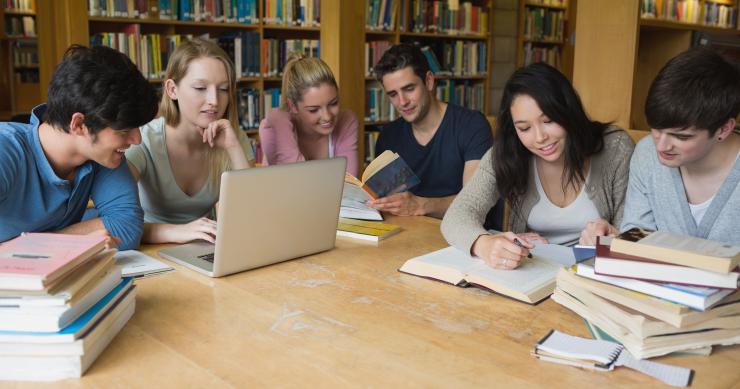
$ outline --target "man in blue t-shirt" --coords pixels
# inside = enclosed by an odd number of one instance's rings
[[[48,91],[48,102],[34,108],[29,123],[0,123],[0,242],[12,239],[24,232],[58,232],[78,234],[97,233],[106,234],[116,239],[120,249],[137,248],[143,229],[143,212],[139,203],[137,187],[125,161],[124,152],[130,145],[140,143],[141,138],[138,127],[153,119],[157,110],[157,98],[153,88],[124,54],[110,48],[71,46],[55,70]],[[82,221],[89,199],[93,200],[97,217]]]
[[[374,208],[397,215],[426,215],[441,218],[463,185],[473,174],[481,158],[492,145],[492,135],[490,125],[482,113],[452,104],[448,104],[437,100],[434,91],[435,78],[424,55],[418,47],[407,44],[398,44],[388,50],[374,68],[375,77],[381,82],[392,103],[401,117],[383,128],[376,144],[377,155],[388,149],[399,154],[420,179],[421,183],[407,192],[399,193],[369,202]]]

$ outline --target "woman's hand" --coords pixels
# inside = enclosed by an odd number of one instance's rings
[[[205,129],[199,129],[202,136],[203,143],[208,143],[210,147],[216,147],[225,150],[230,150],[236,148],[242,149],[237,135],[229,120],[225,119],[220,119],[210,123]]]
[[[471,251],[476,256],[482,259],[490,266],[497,269],[502,269],[509,270],[514,269],[521,265],[522,260],[529,255],[529,250],[535,246],[527,240],[522,237],[526,236],[534,237],[536,235],[537,240],[545,241],[537,234],[521,234],[522,238],[512,232],[506,232],[494,235],[480,235],[474,243]],[[519,241],[520,245],[515,244],[515,240]]]
[[[186,224],[175,224],[161,225],[161,228],[165,230],[160,232],[165,235],[165,242],[182,243],[186,243],[195,240],[202,240],[215,243],[216,232],[217,228],[216,222],[207,218],[200,218]]]
[[[579,240],[579,244],[584,245],[592,246],[596,245],[597,236],[614,236],[619,233],[618,229],[610,224],[609,222],[603,219],[597,219],[592,221],[588,222],[586,226],[582,232]]]

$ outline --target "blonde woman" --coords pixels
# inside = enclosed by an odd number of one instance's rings
[[[224,170],[248,168],[254,164],[250,148],[245,146],[245,137],[238,128],[235,99],[235,73],[231,61],[223,50],[210,40],[196,39],[181,43],[171,55],[167,68],[159,110],[159,117],[141,127],[142,142],[126,151],[129,167],[138,184],[142,206],[146,214],[142,243],[186,242],[199,239],[215,243],[216,225],[210,217],[214,205],[218,200],[220,175]]]
[[[282,87],[282,108],[273,109],[261,123],[259,129],[260,141],[263,152],[262,164],[267,165],[291,163],[308,160],[332,158],[336,156],[343,156],[347,158],[347,171],[356,176],[358,172],[357,149],[357,136],[358,122],[355,114],[351,111],[340,109],[337,83],[331,70],[326,63],[317,58],[305,57],[301,54],[293,54],[284,68]]]

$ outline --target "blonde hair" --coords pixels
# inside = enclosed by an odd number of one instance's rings
[[[298,52],[294,52],[290,56],[284,68],[282,84],[282,101],[281,106],[283,110],[288,110],[287,102],[289,101],[295,104],[302,99],[302,95],[305,90],[325,83],[338,88],[334,75],[328,65],[321,59],[314,57],[307,57],[303,54]]]
[[[178,85],[185,76],[192,61],[202,58],[211,58],[219,61],[223,64],[227,74],[229,102],[223,118],[228,119],[235,131],[240,141],[244,141],[245,136],[240,129],[238,122],[237,108],[235,87],[236,83],[236,77],[233,64],[227,53],[215,43],[206,39],[196,38],[192,40],[187,40],[178,45],[170,57],[167,65],[163,87],[166,88],[166,82],[170,79]],[[207,157],[209,169],[209,179],[212,190],[218,191],[221,173],[230,169],[230,160],[226,152],[220,149],[208,148]],[[164,117],[166,124],[175,127],[180,123],[180,111],[177,101],[170,98],[164,90],[159,106],[159,115]]]

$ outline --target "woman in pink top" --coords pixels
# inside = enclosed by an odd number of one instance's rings
[[[318,58],[306,57],[301,54],[293,54],[284,68],[282,87],[282,105],[280,109],[273,109],[260,124],[259,132],[261,148],[263,153],[262,164],[267,165],[291,163],[308,160],[332,158],[336,156],[347,157],[347,172],[356,176],[358,172],[357,149],[358,120],[352,111],[340,110],[339,103],[338,88],[333,73],[325,62]]]

